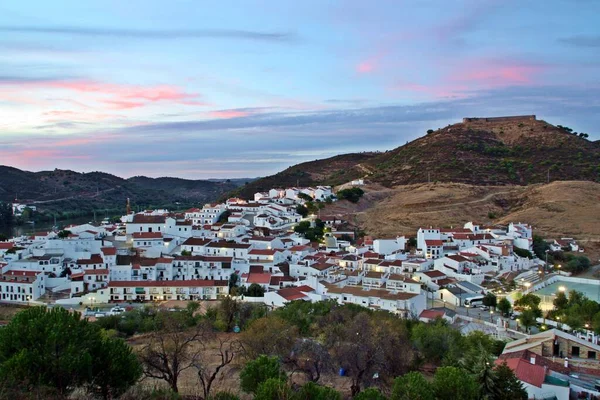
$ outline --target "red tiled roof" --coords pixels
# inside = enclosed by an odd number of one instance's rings
[[[86,270],[83,272],[87,275],[107,275],[109,274],[109,270],[107,269],[98,269],[94,270]]]
[[[136,214],[133,218],[132,223],[141,224],[164,224],[166,219],[166,217],[161,215],[148,215]]]
[[[419,318],[434,319],[438,318],[442,318],[444,316],[444,312],[443,311],[435,310],[424,310],[419,316]]]
[[[159,232],[136,232],[132,235],[134,239],[162,239],[163,235]]]
[[[7,271],[4,275],[21,276],[27,276],[32,277],[37,276],[37,275],[42,272],[37,271],[19,270],[9,270],[11,271]]]
[[[445,276],[445,274],[440,271],[436,270],[431,270],[433,271],[427,271],[422,273],[431,278],[437,278]]]
[[[426,240],[425,242],[427,246],[443,246],[443,241],[441,240]]]
[[[211,248],[220,248],[239,249],[247,249],[251,247],[251,245],[250,244],[246,244],[231,242],[221,241],[217,241],[219,242],[212,242],[205,246]]]
[[[104,262],[103,261],[102,257],[98,254],[92,254],[90,259],[78,259],[77,262],[78,265],[86,265],[97,264],[101,264]]]
[[[249,255],[267,255],[271,256],[275,254],[279,250],[271,249],[254,249],[249,251]]]
[[[224,287],[228,286],[228,280],[171,280],[169,281],[111,281],[108,286],[111,287],[209,287],[213,286]]]
[[[198,238],[194,237],[190,237],[181,245],[196,246],[204,246],[212,241],[211,240],[211,239]]]
[[[102,253],[106,256],[111,256],[116,255],[117,249],[114,247],[102,247],[101,249]]]
[[[249,283],[266,284],[270,284],[271,277],[271,273],[249,273],[248,275],[247,282]]]
[[[308,296],[297,288],[291,287],[292,288],[287,288],[281,289],[276,293],[278,294],[282,297],[289,301],[302,299],[307,297]]]
[[[312,292],[316,290],[307,285],[301,285],[303,286],[298,286],[297,289],[304,292]]]
[[[505,361],[507,365],[513,371],[518,379],[522,381],[535,386],[541,388],[545,378],[545,369],[542,365],[532,364],[526,360],[519,358],[512,358],[508,359],[499,359],[494,362],[498,365],[501,365]]]
[[[14,247],[14,243],[10,242],[0,242],[0,250],[6,250],[10,249]]]

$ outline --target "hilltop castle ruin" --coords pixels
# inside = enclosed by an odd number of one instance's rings
[[[467,117],[463,118],[463,123],[472,122],[506,122],[529,121],[536,121],[536,115],[521,115],[519,116],[513,116],[491,117]]]

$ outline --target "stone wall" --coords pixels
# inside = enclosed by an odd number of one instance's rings
[[[536,115],[522,115],[520,116],[513,116],[491,117],[467,117],[463,118],[463,123],[474,122],[505,122],[528,121],[536,121]]]

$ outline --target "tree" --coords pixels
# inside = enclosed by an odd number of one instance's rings
[[[357,203],[360,199],[363,196],[364,192],[361,188],[357,187],[354,187],[349,189],[345,189],[338,191],[336,195],[337,195],[338,199],[342,200],[345,199],[353,203]]]
[[[13,225],[14,221],[14,219],[12,205],[9,203],[0,202],[0,226],[4,227],[7,226],[9,227]],[[8,239],[3,235],[4,236],[0,241],[5,241]]]
[[[533,255],[529,250],[523,249],[517,247],[513,247],[513,250],[516,255],[523,258],[533,259]]]
[[[105,399],[117,398],[124,393],[139,380],[143,373],[142,367],[132,350],[122,339],[109,337],[105,334],[101,341],[99,341],[95,353],[96,355],[93,361],[92,369],[93,379],[87,386],[89,391],[100,395]]]
[[[191,256],[192,254],[192,252],[188,250],[182,250],[181,252],[181,256]]]
[[[418,244],[417,241],[418,240],[414,237],[412,237],[408,239],[407,244],[409,248],[416,248]]]
[[[554,300],[553,299],[553,304],[556,309],[556,310],[561,311],[567,308],[568,302],[569,302],[567,297],[564,292],[558,292]]]
[[[273,378],[271,378],[259,384],[255,393],[254,400],[290,400],[294,398],[294,395],[291,389],[285,380]]]
[[[351,390],[352,396],[357,395],[363,386],[369,386],[377,379],[384,382],[407,371],[411,352],[406,330],[401,326],[402,322],[396,319],[385,318],[383,314],[378,314],[379,319],[366,312],[361,312],[349,320],[328,327],[325,333],[325,345],[331,347],[332,357],[336,365],[340,365],[351,379]]]
[[[297,371],[304,373],[307,379],[311,382],[318,382],[324,372],[333,371],[333,366],[331,357],[325,346],[315,340],[308,338],[302,338],[297,340],[289,358],[289,364],[292,365],[294,372]]]
[[[536,325],[536,319],[537,317],[535,311],[530,309],[525,309],[518,318],[520,323],[524,328],[528,332],[530,327]]]
[[[528,400],[528,392],[523,388],[522,384],[515,375],[513,371],[507,365],[505,361],[495,367],[496,385],[497,390],[494,396],[495,400]]]
[[[457,361],[461,357],[463,348],[463,338],[459,331],[449,326],[446,321],[440,319],[427,324],[420,324],[413,328],[412,335],[413,342],[423,360],[438,365],[445,359]]]
[[[235,273],[232,273],[229,278],[228,285],[230,290],[233,288],[237,287],[239,284],[239,275]]]
[[[287,363],[292,349],[295,344],[298,337],[298,329],[285,320],[275,316],[271,316],[258,319],[252,322],[246,330],[242,334],[241,341],[246,351],[246,356],[253,359],[260,355],[275,356]]]
[[[501,390],[497,386],[496,378],[493,367],[493,360],[490,354],[481,342],[477,347],[475,352],[471,352],[461,363],[464,369],[470,372],[473,379],[474,379],[479,390],[478,399],[492,399],[497,390]]]
[[[439,400],[453,400],[457,399],[466,400],[473,400],[477,399],[477,387],[474,380],[469,375],[466,371],[460,368],[452,367],[442,367],[436,370],[433,382],[433,386],[436,397]]]
[[[61,239],[64,239],[68,237],[72,233],[68,230],[62,230],[58,232],[57,237]]]
[[[236,317],[239,312],[241,307],[240,302],[230,297],[226,297],[221,300],[217,309],[217,320],[215,324],[217,328],[223,331],[228,332],[232,331],[236,323]]]
[[[146,345],[140,350],[139,356],[144,368],[144,373],[147,377],[166,381],[173,392],[178,393],[178,384],[181,373],[194,366],[204,345],[204,340],[209,337],[210,331],[206,325],[202,324],[190,328],[181,315],[185,313],[161,312],[160,318],[155,321],[153,330]]]
[[[246,296],[251,297],[264,297],[264,288],[258,284],[256,283],[252,283],[248,288]]]
[[[309,212],[308,208],[306,206],[302,205],[298,205],[296,208],[296,213],[300,215],[304,218],[306,218]]]
[[[313,382],[308,382],[303,385],[293,398],[296,400],[342,400],[341,394],[334,389],[329,387],[320,386]]]
[[[484,296],[483,300],[483,304],[486,306],[491,307],[496,307],[497,303],[497,299],[495,295],[492,293],[488,293]]]
[[[432,129],[428,129],[427,132],[428,135],[433,133],[435,131]]]
[[[381,391],[375,388],[371,387],[364,390],[354,397],[353,400],[387,400],[385,396],[381,393]]]
[[[281,367],[279,360],[275,357],[270,357],[262,355],[254,360],[248,362],[240,373],[240,384],[243,391],[247,393],[256,393],[259,385],[267,380],[272,379],[285,381],[287,377]]]
[[[528,310],[532,311],[536,318],[543,316],[539,305],[541,301],[540,297],[530,293],[523,296],[519,299],[514,302],[515,308],[522,310]]]
[[[432,386],[429,381],[426,380],[421,373],[414,371],[395,379],[390,400],[434,400],[434,391]]]
[[[510,301],[506,298],[503,298],[498,301],[497,308],[502,314],[502,315],[507,316],[511,310],[512,308]]]
[[[239,353],[243,350],[240,344],[237,340],[233,340],[220,338],[218,339],[220,346],[215,355],[218,361],[215,363],[211,363],[209,355],[202,353],[194,360],[194,365],[197,370],[198,377],[203,391],[203,399],[210,399],[210,393],[213,383],[223,368],[230,364]]]
[[[298,193],[297,197],[302,200],[309,202],[312,202],[314,199],[309,195],[305,193],[299,192],[301,193]]]
[[[23,391],[42,386],[53,388],[61,395],[66,395],[76,387],[81,386],[106,398],[122,393],[140,378],[140,365],[128,346],[122,340],[105,336],[98,327],[81,318],[80,313],[71,313],[62,308],[33,307],[17,314],[6,327],[0,329],[0,378],[1,386]]]

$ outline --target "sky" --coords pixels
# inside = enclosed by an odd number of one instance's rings
[[[392,149],[437,128],[460,121],[462,117],[528,114],[590,134],[590,140],[600,140],[600,1],[592,0],[352,0],[340,1],[318,0],[161,1],[155,0],[18,1],[0,0],[0,163],[31,171],[69,169],[81,172],[103,171],[122,176],[173,176],[192,179],[268,176],[294,164],[343,153]]]

